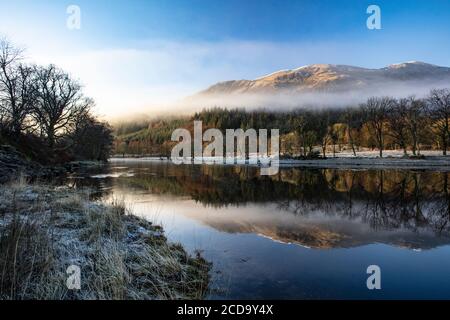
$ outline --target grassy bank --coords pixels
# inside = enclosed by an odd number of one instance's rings
[[[29,184],[23,181],[16,182],[0,186],[0,299],[200,299],[204,297],[209,281],[208,273],[210,266],[200,255],[193,257],[188,255],[180,245],[168,243],[161,228],[128,213],[124,204],[119,201],[106,204],[89,201],[89,191],[35,184]],[[65,285],[69,276],[66,272],[70,265],[80,266],[81,272],[81,290],[71,290]]]

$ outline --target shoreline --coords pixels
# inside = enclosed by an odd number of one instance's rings
[[[0,185],[0,267],[4,271],[0,283],[0,299],[90,300],[95,299],[143,300],[164,299],[203,299],[208,291],[210,264],[197,253],[194,257],[189,255],[180,244],[168,242],[161,227],[130,213],[123,202],[114,199],[110,204],[90,200],[90,190],[78,190],[63,186],[58,187],[40,184],[29,184],[22,180]],[[80,270],[80,289],[67,286],[73,265]]]
[[[12,146],[4,144],[0,144],[0,184],[9,182],[20,177],[22,177],[33,180],[39,179],[37,180],[51,181],[60,177],[63,177],[72,173],[101,167],[107,164],[107,162],[94,160],[75,160],[64,163],[50,164],[43,164],[35,160],[30,159],[22,153]]]
[[[280,159],[278,162],[280,168],[303,168],[334,169],[404,169],[431,170],[450,171],[450,156],[438,156],[433,155],[418,159],[398,157],[388,156],[382,158],[376,157],[339,157],[320,159],[307,159],[303,160],[289,159]],[[170,162],[170,159],[162,159],[158,157],[135,157],[123,158],[113,157],[108,160],[109,163],[132,162]],[[257,167],[259,165],[249,164],[245,159],[234,159],[234,164],[228,164],[212,159],[203,159],[202,164],[213,165],[241,165]]]
[[[317,168],[323,168],[330,169],[334,168],[341,169],[420,169],[441,170],[450,171],[450,158],[442,157],[429,157],[422,159],[399,158],[393,157],[387,157],[383,158],[331,158],[316,160],[280,160],[280,167],[294,167]]]

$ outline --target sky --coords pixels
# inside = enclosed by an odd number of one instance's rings
[[[0,0],[0,34],[26,49],[27,59],[40,64],[54,63],[67,70],[84,85],[85,93],[94,98],[97,104],[96,111],[101,116],[112,118],[133,114],[156,114],[169,110],[172,104],[217,82],[236,79],[254,79],[281,69],[290,69],[315,63],[345,64],[373,68],[379,68],[395,63],[416,60],[450,67],[450,0],[371,0],[149,0],[145,1],[131,0],[74,0],[70,1],[50,0]],[[375,4],[381,8],[381,30],[369,30],[366,25],[368,6]],[[74,16],[66,8],[75,4],[80,10],[80,29],[67,28],[67,20]]]

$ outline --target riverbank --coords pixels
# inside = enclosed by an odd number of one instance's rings
[[[0,299],[200,299],[204,297],[208,286],[209,278],[208,274],[210,266],[199,254],[194,257],[188,255],[181,245],[168,242],[161,227],[130,214],[123,202],[115,200],[108,204],[91,201],[88,190],[76,190],[66,187],[56,187],[48,185],[26,183],[22,178],[12,183],[0,185],[0,267],[2,274],[0,281]],[[80,268],[80,289],[69,288],[66,282],[75,279],[68,276],[78,267]]]
[[[394,150],[392,151],[386,151],[384,157],[380,158],[377,151],[368,151],[358,153],[356,157],[349,153],[342,153],[338,154],[334,157],[329,154],[327,158],[307,159],[286,159],[281,158],[278,163],[281,168],[299,167],[325,169],[408,169],[450,171],[450,156],[443,156],[437,151],[423,151],[421,157],[404,157],[401,151]],[[112,163],[131,162],[152,162],[171,161],[167,158],[153,157],[113,157],[108,160]],[[221,159],[211,157],[202,159],[202,163],[207,164],[228,165]],[[242,159],[234,159],[234,165],[250,165],[248,160]]]
[[[16,179],[20,176],[33,180],[49,180],[60,177],[67,175],[65,174],[86,170],[103,166],[106,162],[98,161],[72,161],[64,164],[50,165],[44,165],[36,161],[35,162],[12,146],[8,145],[0,145],[0,184]]]
[[[347,157],[305,160],[280,160],[280,167],[301,167],[308,168],[337,169],[410,169],[427,170],[450,171],[450,157],[436,156],[429,156],[422,158],[415,158],[385,157],[381,158],[361,157]]]

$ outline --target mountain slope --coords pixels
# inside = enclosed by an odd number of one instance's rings
[[[358,67],[343,65],[317,64],[301,67],[296,69],[279,71],[263,77],[253,80],[235,80],[218,83],[201,92],[202,95],[232,93],[275,93],[281,91],[286,91],[289,93],[319,91],[331,91],[352,90],[366,88],[374,85],[378,86],[388,82],[416,82],[423,82],[428,83],[433,82],[450,81],[450,68],[437,66],[421,62],[405,62],[407,63],[396,64],[380,69],[369,69]]]

